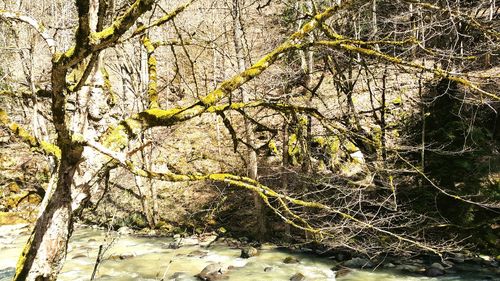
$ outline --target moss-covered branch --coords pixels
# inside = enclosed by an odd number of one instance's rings
[[[16,123],[11,121],[7,114],[4,110],[0,108],[0,125],[4,126],[4,127],[8,128],[11,133],[17,136],[24,142],[29,145],[32,149],[38,152],[50,156],[55,156],[58,160],[61,156],[61,150],[56,145],[43,141],[38,140],[37,138],[33,136],[25,129]]]
[[[55,55],[53,59],[57,66],[67,68],[72,67],[94,52],[104,49],[111,46],[116,43],[121,36],[133,25],[140,16],[151,9],[154,2],[154,0],[136,0],[123,15],[117,18],[109,27],[105,28],[101,31],[92,33],[88,32],[85,28],[85,19],[79,19],[79,28],[76,35],[76,44],[64,53]],[[85,6],[83,2],[89,2],[87,1],[83,1],[77,4],[80,13],[85,13]]]
[[[180,6],[179,6],[173,11],[166,14],[152,23],[148,25],[143,25],[139,27],[135,30],[134,31],[131,37],[134,37],[138,35],[142,34],[149,29],[156,26],[159,26],[173,19],[179,14],[182,12],[196,0],[189,0],[188,2]]]
[[[93,143],[89,143],[90,146],[111,158],[134,174],[143,177],[165,181],[174,182],[209,181],[226,183],[232,186],[249,190],[258,194],[271,209],[287,223],[310,232],[319,234],[320,236],[329,235],[326,230],[314,228],[308,224],[309,223],[289,209],[288,205],[290,205],[322,210],[341,216],[344,220],[349,220],[364,228],[373,230],[387,235],[401,241],[441,256],[441,253],[436,249],[429,246],[424,243],[408,238],[405,236],[383,229],[347,213],[319,202],[301,200],[276,192],[271,188],[262,184],[257,181],[247,177],[239,176],[227,173],[199,174],[177,174],[169,171],[163,173],[145,170],[140,168],[136,165],[123,154],[112,152],[98,144]],[[270,199],[274,199],[278,201],[284,213],[270,203]]]
[[[159,108],[158,100],[157,83],[157,63],[156,58],[154,54],[155,48],[155,44],[152,43],[148,36],[143,36],[142,41],[143,45],[147,52],[148,79],[148,83],[147,94],[149,100],[148,103],[149,104],[148,109],[154,109]]]
[[[309,46],[307,42],[303,44],[299,43],[304,36],[319,26],[325,20],[332,16],[339,6],[328,9],[324,12],[317,15],[301,29],[290,36],[285,42],[263,57],[253,65],[242,72],[225,81],[213,91],[204,97],[198,102],[188,107],[165,110],[154,108],[133,115],[129,118],[120,122],[118,126],[107,131],[101,138],[103,144],[115,150],[120,150],[126,147],[129,138],[134,138],[143,130],[151,127],[160,126],[170,126],[190,119],[210,110],[217,111],[215,104],[224,98],[250,80],[258,76],[278,59],[282,55],[287,52]]]

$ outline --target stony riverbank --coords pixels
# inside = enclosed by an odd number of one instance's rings
[[[409,258],[393,257],[372,260],[339,252],[323,253],[323,257],[319,257],[313,250],[304,248],[286,249],[273,244],[255,244],[245,238],[238,239],[218,236],[214,233],[199,235],[181,235],[177,234],[172,237],[165,237],[163,233],[152,231],[134,231],[125,227],[115,231],[108,231],[95,227],[76,226],[75,234],[70,243],[67,260],[59,280],[88,280],[93,270],[100,244],[104,245],[107,250],[97,272],[98,280],[221,280],[292,280],[296,281],[311,280],[347,280],[351,281],[374,280],[499,280],[500,272],[498,261],[488,256],[476,256],[456,255],[443,260],[430,256],[422,256]],[[3,254],[0,258],[0,280],[8,280],[12,274],[18,254],[29,233],[29,225],[0,226],[0,250]]]

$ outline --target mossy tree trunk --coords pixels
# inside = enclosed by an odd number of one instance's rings
[[[18,262],[15,275],[14,280],[56,280],[58,274],[62,268],[64,257],[65,259],[68,242],[73,228],[71,200],[71,189],[72,179],[78,163],[71,159],[64,159],[59,165],[57,176],[57,181],[54,192],[51,194],[47,205],[37,220],[34,230],[27,243]]]
[[[232,6],[233,26],[234,37],[233,38],[237,61],[238,71],[241,72],[245,71],[246,66],[244,49],[243,47],[245,34],[243,29],[241,11],[242,13],[241,4],[242,4],[240,0],[233,0]],[[257,153],[255,149],[255,137],[253,125],[246,117],[244,123],[246,143],[247,143],[247,171],[248,177],[256,181],[258,177],[258,164]],[[256,223],[256,226],[254,230],[256,238],[260,240],[264,239],[266,235],[266,223],[264,203],[258,194],[254,194],[254,211]],[[240,88],[243,103],[247,103],[251,100],[248,91]]]
[[[106,8],[105,1],[93,0],[75,2],[78,12],[78,28],[75,35],[75,45],[63,54],[53,52],[51,80],[52,91],[51,96],[51,104],[52,122],[57,133],[57,153],[58,158],[57,171],[42,203],[42,208],[32,233],[22,252],[17,264],[14,280],[56,280],[66,256],[68,242],[73,230],[73,215],[88,198],[91,181],[87,181],[88,170],[81,174],[77,173],[84,161],[88,159],[86,167],[101,167],[104,157],[84,157],[84,146],[81,136],[88,133],[88,126],[87,116],[99,111],[99,104],[89,102],[86,108],[80,108],[74,112],[68,111],[67,98],[72,95],[77,97],[84,95],[88,100],[93,96],[102,99],[103,95],[102,91],[92,94],[93,89],[88,87],[86,83],[94,83],[99,72],[98,55],[101,50],[114,44],[123,33],[135,22],[138,17],[151,8],[153,1],[145,0],[138,0],[117,20],[103,33],[103,28]],[[81,65],[86,66],[82,73],[77,72],[78,79],[72,84],[67,79],[68,73],[72,70],[78,70]],[[85,151],[91,149],[86,147]]]

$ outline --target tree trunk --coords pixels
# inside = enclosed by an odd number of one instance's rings
[[[17,281],[26,280],[56,280],[59,273],[62,268],[66,254],[68,241],[71,235],[73,228],[71,200],[71,186],[74,173],[78,164],[73,161],[62,160],[57,172],[57,180],[54,192],[47,194],[48,198],[46,206],[39,216],[36,223],[33,231],[17,263],[15,276],[13,280]]]
[[[233,18],[234,42],[237,60],[238,71],[242,73],[245,69],[245,63],[243,46],[244,36],[243,28],[241,22],[241,15],[240,0],[233,0]],[[246,141],[249,147],[247,149],[247,172],[249,178],[256,180],[258,176],[258,169],[257,154],[254,149],[255,145],[255,138],[251,122],[245,118],[244,123]],[[258,194],[254,194],[254,210],[256,221],[255,234],[256,238],[260,240],[264,238],[266,234],[266,221],[264,211],[264,205],[262,200]],[[245,103],[249,102],[250,98],[248,92],[242,89],[240,91],[242,97],[242,101]]]

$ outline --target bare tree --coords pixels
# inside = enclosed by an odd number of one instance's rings
[[[96,194],[102,194],[101,181],[112,168],[123,167],[139,180],[137,184],[141,193],[147,189],[141,179],[177,182],[210,181],[252,191],[261,201],[255,201],[259,214],[263,204],[284,222],[307,233],[310,237],[332,241],[340,236],[344,245],[358,249],[380,249],[380,245],[358,244],[350,238],[358,235],[391,242],[389,248],[396,251],[402,244],[438,254],[449,248],[447,244],[428,243],[423,235],[410,235],[404,230],[411,229],[418,220],[401,220],[407,213],[393,213],[397,209],[396,188],[391,177],[377,186],[381,191],[371,193],[373,164],[360,157],[358,151],[368,156],[376,147],[376,134],[366,129],[355,108],[353,73],[369,72],[381,66],[393,66],[396,73],[410,77],[427,73],[429,81],[435,77],[460,85],[469,91],[473,101],[491,105],[500,98],[454,70],[451,63],[430,65],[407,56],[408,48],[421,48],[420,53],[440,53],[440,49],[433,50],[429,41],[424,49],[412,35],[414,30],[399,32],[397,19],[389,15],[385,18],[375,6],[385,1],[338,1],[330,7],[321,7],[311,0],[301,27],[275,47],[267,49],[259,58],[244,59],[241,0],[231,2],[237,72],[232,77],[220,79],[215,87],[203,94],[202,81],[211,81],[210,75],[203,73],[197,59],[213,42],[198,47],[193,34],[185,31],[173,21],[195,0],[182,4],[170,12],[164,11],[160,3],[153,0],[119,1],[91,0],[76,2],[70,13],[76,14],[76,32],[66,41],[57,37],[57,28],[48,31],[39,21],[22,13],[0,10],[0,18],[9,22],[23,22],[35,30],[45,43],[50,54],[50,81],[47,88],[36,92],[50,95],[50,126],[56,135],[55,140],[38,138],[11,120],[4,108],[0,112],[1,124],[38,151],[56,160],[55,168],[34,229],[18,262],[15,280],[55,280],[63,264],[75,217]],[[217,114],[223,117],[232,111],[244,116],[243,139],[232,120],[223,119],[232,143],[246,142],[248,154],[248,177],[225,172],[203,173],[196,170],[180,171],[148,164],[149,159],[136,155],[145,152],[149,142],[134,142],[146,135],[164,137],[157,130],[179,126],[205,114]],[[322,133],[332,141],[327,146],[331,156],[341,155],[350,166],[344,166],[344,172],[333,169],[337,174],[323,177],[324,181],[317,184],[303,185],[300,193],[295,189],[283,194],[257,180],[257,131],[272,132],[277,120],[294,120],[296,124],[278,124],[285,130],[281,147],[285,155],[290,149],[286,129],[301,122],[301,115],[308,119],[306,129],[302,131],[302,163],[311,171],[310,144],[313,130]],[[112,91],[106,86],[109,82],[103,65],[110,49],[119,47],[130,42],[143,45],[146,51],[142,66],[142,90],[130,91],[134,86],[130,68],[138,66],[121,64],[122,108],[117,108]],[[243,87],[261,83],[262,73],[287,55],[302,52],[306,63],[300,64],[307,79],[299,92],[286,83],[284,95],[275,96],[272,87],[259,86],[259,90],[272,89],[252,101]],[[155,56],[160,46],[169,46],[174,58],[174,75],[169,84],[180,98],[177,104],[164,107],[158,81],[159,61]],[[458,19],[494,42],[498,42],[498,32],[487,28],[476,18],[459,10],[452,10],[416,1],[398,1],[396,10],[401,11],[410,3],[421,8],[446,14],[449,19]],[[334,116],[321,94],[327,92],[320,87],[327,72],[346,98],[352,115],[340,120]],[[380,126],[386,131],[386,103],[387,77],[381,76],[379,90],[381,97],[370,113],[379,111]],[[167,27],[176,39],[162,40],[152,38],[150,31]],[[150,189],[153,207],[144,206],[144,212],[153,211],[149,219],[151,225],[155,224],[155,189]],[[369,22],[376,22],[378,29],[363,30],[363,13],[369,13]],[[321,61],[325,64],[314,68],[325,70],[314,84],[313,62]],[[339,54],[346,55],[348,74],[343,76],[344,64],[339,61]],[[386,152],[393,151],[392,160],[399,155],[397,149],[384,144]],[[346,15],[360,16],[353,24]],[[259,220],[259,233],[264,232],[263,220]],[[342,150],[333,151],[340,138]],[[360,168],[364,178],[354,178]],[[446,52],[448,61],[454,61],[454,56]],[[425,220],[424,214],[410,217]],[[304,92],[312,97],[303,102]],[[288,166],[287,155],[283,160],[283,166]],[[223,56],[227,55],[222,48],[217,50]],[[458,45],[462,39],[456,31]],[[261,115],[281,117],[267,119]],[[368,97],[379,98],[374,92]],[[369,35],[380,31],[378,37]],[[337,182],[338,175],[346,176]],[[407,15],[395,13],[394,17]]]

